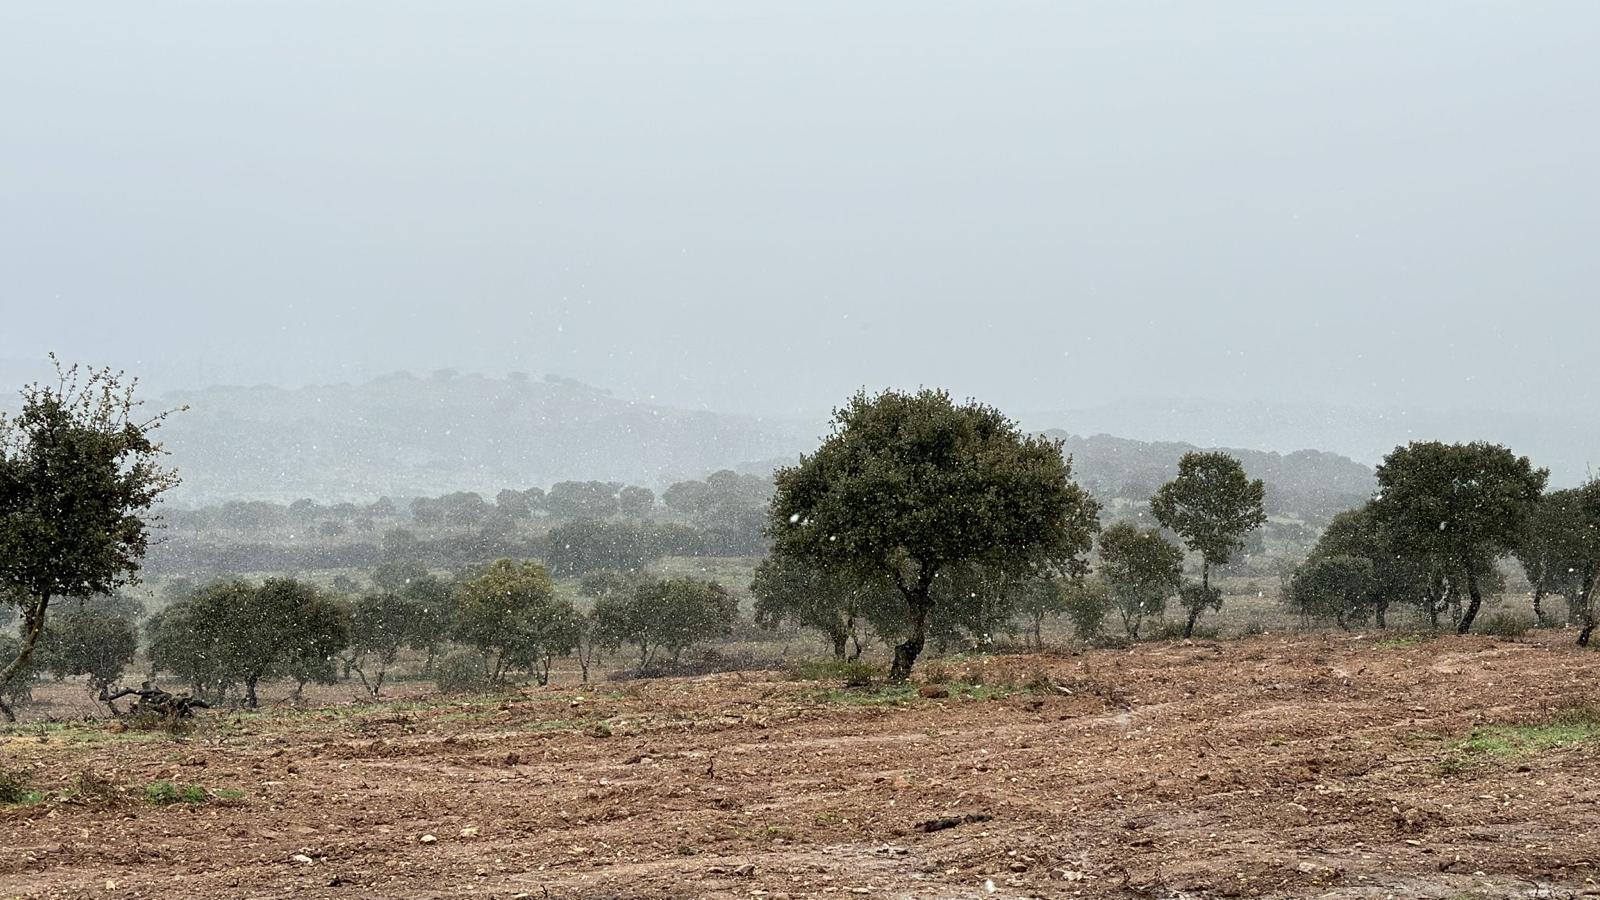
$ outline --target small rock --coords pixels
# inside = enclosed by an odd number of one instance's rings
[[[737,866],[733,871],[734,875],[740,877],[751,877],[756,873],[756,867],[752,864],[747,863]]]
[[[946,685],[932,684],[926,684],[918,687],[918,692],[919,696],[929,699],[940,699],[947,698],[951,695],[949,689]]]
[[[429,844],[434,843],[438,840],[436,836],[430,833],[422,835],[419,839],[420,842],[424,844]]]
[[[304,854],[297,853],[290,857],[291,861],[304,865],[310,865],[314,864],[313,858]]]
[[[479,832],[479,828],[476,826],[468,826],[460,830],[459,836],[463,838],[473,838],[477,836]]]

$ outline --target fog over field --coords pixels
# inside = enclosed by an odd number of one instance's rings
[[[159,391],[227,384],[358,384],[397,371],[562,374],[639,403],[787,421],[814,437],[829,408],[858,387],[937,385],[999,405],[1035,427],[1282,450],[1319,446],[1371,463],[1394,444],[1417,437],[1489,437],[1536,456],[1562,484],[1580,481],[1600,442],[1593,375],[1600,117],[1600,7],[1571,1],[1523,7],[1435,2],[1393,5],[812,3],[789,8],[720,4],[279,4],[251,7],[162,3],[10,5],[0,12],[0,97],[7,112],[0,148],[0,378],[7,388],[41,372],[43,351],[130,368]]]

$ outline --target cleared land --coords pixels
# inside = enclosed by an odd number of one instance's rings
[[[1600,654],[1570,647],[1571,632],[1541,632],[1523,641],[1336,634],[1148,644],[1128,650],[946,662],[948,697],[925,697],[913,689],[863,691],[761,673],[529,690],[505,696],[212,714],[185,740],[98,724],[19,726],[0,733],[5,766],[29,770],[42,796],[0,811],[0,896],[253,897],[1153,897],[1557,897],[1600,893]]]

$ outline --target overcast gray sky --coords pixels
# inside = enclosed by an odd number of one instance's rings
[[[1092,3],[420,3],[9,2],[0,8],[0,360],[36,360],[46,351],[143,370],[159,383],[344,381],[398,368],[560,372],[632,395],[723,409],[776,412],[825,408],[857,386],[937,384],[1011,408],[1048,409],[1157,396],[1556,411],[1595,408],[1600,136],[1600,4],[1588,2]]]

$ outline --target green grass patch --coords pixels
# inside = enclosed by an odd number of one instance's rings
[[[815,657],[792,662],[786,668],[786,673],[792,680],[807,681],[835,681],[851,686],[867,686],[887,674],[882,666],[860,661],[842,660],[831,657]]]
[[[1476,728],[1464,739],[1454,744],[1439,765],[1439,773],[1447,775],[1458,774],[1468,769],[1473,763],[1522,758],[1553,750],[1584,745],[1600,741],[1600,709],[1584,706],[1558,710],[1547,722],[1532,724],[1487,726]]]
[[[955,681],[940,684],[949,694],[944,698],[926,698],[921,695],[917,684],[886,684],[862,688],[841,687],[818,690],[810,694],[813,700],[824,704],[869,707],[906,707],[924,703],[946,702],[950,700],[973,701],[995,700],[1014,695],[1026,689],[1022,686],[1007,684],[977,684]]]
[[[1375,643],[1374,647],[1378,649],[1400,649],[1418,646],[1426,640],[1427,635],[1416,633],[1398,635],[1384,639]]]
[[[143,797],[146,801],[158,806],[166,806],[180,803],[190,805],[197,805],[206,803],[213,799],[213,794],[200,785],[183,785],[168,781],[157,781],[146,786]],[[219,792],[216,798],[237,800],[243,797],[243,792],[231,791],[232,797],[223,798]]]

